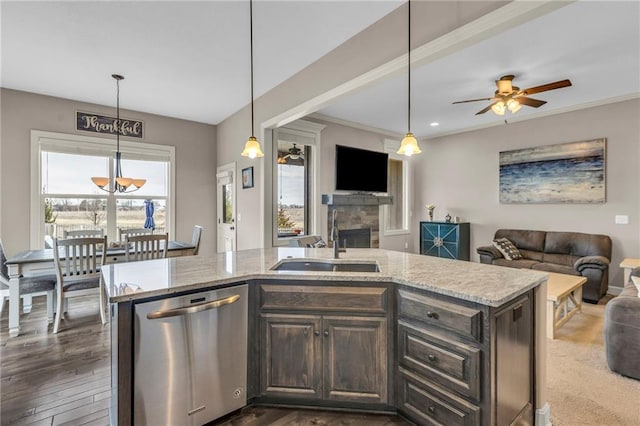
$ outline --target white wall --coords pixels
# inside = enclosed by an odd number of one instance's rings
[[[609,286],[622,286],[623,273],[618,264],[626,257],[640,258],[640,169],[638,160],[640,156],[640,99],[628,101],[535,119],[420,142],[423,152],[419,157],[422,166],[415,168],[415,199],[414,224],[427,218],[425,204],[436,204],[435,219],[443,219],[447,212],[471,223],[471,242],[472,260],[480,261],[474,248],[489,244],[497,228],[507,228],[580,232],[609,235],[614,243]],[[606,204],[499,204],[499,151],[594,139],[606,137]],[[620,214],[629,216],[629,225],[614,225],[614,216]],[[418,252],[418,235],[413,241],[414,251]]]
[[[38,130],[72,134],[88,134],[75,129],[75,111],[80,110],[114,116],[114,106],[102,106],[1,88],[0,113],[3,122],[0,131],[0,183],[1,205],[0,218],[0,236],[9,255],[29,248],[30,234],[30,130]],[[175,146],[176,194],[176,235],[170,235],[171,239],[190,241],[193,227],[196,223],[204,226],[200,250],[203,254],[216,252],[216,212],[215,208],[216,190],[216,126],[125,110],[120,110],[123,116],[145,122],[145,143]]]

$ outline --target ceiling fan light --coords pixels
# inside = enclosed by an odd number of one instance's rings
[[[397,154],[408,156],[410,156],[414,154],[418,154],[422,152],[418,145],[417,140],[411,132],[408,132],[405,136],[401,142],[400,148],[397,152]]]
[[[265,156],[261,149],[260,145],[255,136],[251,136],[244,146],[244,150],[242,151],[241,155],[252,159]]]
[[[505,114],[505,105],[503,101],[497,101],[491,108],[491,110],[497,115],[501,115],[501,116]]]
[[[511,113],[515,113],[520,110],[522,106],[521,105],[517,100],[511,99],[507,102],[507,106],[509,110]]]

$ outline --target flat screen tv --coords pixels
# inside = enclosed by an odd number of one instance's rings
[[[336,165],[335,169],[336,185],[336,190],[340,190],[360,192],[387,192],[388,157],[387,153],[378,152],[362,149],[338,145],[336,145]]]

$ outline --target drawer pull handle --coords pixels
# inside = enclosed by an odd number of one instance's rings
[[[431,354],[430,353],[427,357],[430,362],[434,362],[438,359],[437,358],[435,355]]]
[[[320,331],[318,330],[317,329],[314,333],[315,336],[319,336],[320,335]]]
[[[325,330],[324,332],[324,336],[329,336],[329,331]]]
[[[437,319],[438,319],[438,314],[434,312],[429,311],[428,310],[426,314],[428,318]]]
[[[428,407],[428,412],[432,414],[436,413],[435,412],[435,406],[432,405]]]

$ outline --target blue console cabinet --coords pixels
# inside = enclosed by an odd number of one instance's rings
[[[428,222],[420,222],[420,254],[452,259],[465,260],[470,261],[470,223]]]

